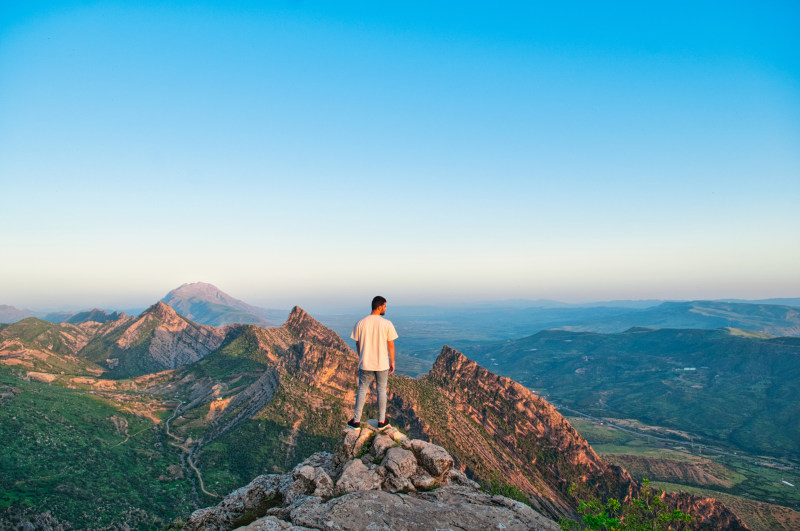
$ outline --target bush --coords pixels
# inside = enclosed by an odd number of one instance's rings
[[[618,531],[626,530],[637,531],[651,530],[656,531],[665,531],[669,529],[682,529],[694,519],[690,516],[678,510],[670,510],[661,498],[663,491],[650,487],[649,480],[644,480],[641,492],[637,497],[623,505],[618,500],[611,498],[604,504],[597,500],[584,501],[580,500],[578,511],[582,516],[582,523],[585,528],[595,530]],[[579,529],[581,524],[573,521],[562,521],[561,525],[562,529],[569,530]]]

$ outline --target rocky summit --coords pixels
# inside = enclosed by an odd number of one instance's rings
[[[195,511],[184,525],[183,530],[301,530],[305,529],[334,530],[395,529],[412,530],[446,529],[473,530],[499,529],[520,530],[558,530],[559,526],[527,505],[502,496],[487,494],[454,465],[454,458],[442,447],[419,439],[410,439],[392,426],[380,432],[374,420],[363,424],[361,430],[345,428],[334,452],[317,452],[301,462],[290,473],[257,476],[250,484],[233,492],[216,506]]]

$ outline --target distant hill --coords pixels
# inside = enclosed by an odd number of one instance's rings
[[[250,305],[225,293],[218,288],[208,283],[198,282],[184,284],[168,293],[161,301],[172,307],[181,315],[197,323],[218,327],[233,324],[254,324],[260,326],[272,326],[271,319],[277,318],[281,319],[286,315],[285,311],[270,310]]]
[[[519,340],[487,343],[464,350],[470,357],[499,373],[508,375],[558,404],[600,417],[632,418],[648,424],[699,434],[709,442],[732,445],[752,454],[791,457],[800,453],[800,401],[800,338],[752,338],[735,329],[703,330],[634,328],[619,334],[558,331],[544,331]]]
[[[36,314],[29,310],[19,310],[13,306],[5,305],[0,305],[0,323],[14,323],[28,317],[34,316]]]
[[[800,307],[757,303],[710,301],[692,301],[688,302],[666,302],[655,307],[619,315],[615,318],[607,315],[572,325],[559,327],[575,331],[620,332],[636,326],[659,328],[713,329],[726,327],[742,329],[775,336],[800,336]]]
[[[80,312],[75,314],[65,321],[68,323],[73,324],[78,324],[88,322],[104,323],[108,321],[115,321],[125,316],[125,314],[123,313],[114,312],[110,314],[100,309],[96,308],[92,310]]]
[[[458,307],[434,306],[390,306],[386,316],[394,323],[400,337],[398,341],[398,372],[414,376],[423,374],[429,370],[444,343],[460,349],[468,349],[472,344],[520,338],[545,330],[555,329],[607,333],[620,333],[633,327],[705,329],[734,328],[756,335],[800,337],[800,307],[756,303],[711,301],[665,302],[652,306],[645,306],[654,301],[641,301],[645,307],[635,308],[624,301],[610,301],[621,306],[583,306],[529,307],[525,308],[475,305]],[[364,315],[358,314],[320,315],[320,321],[348,339],[354,323]]]

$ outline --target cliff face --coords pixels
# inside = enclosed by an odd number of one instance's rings
[[[299,307],[294,307],[282,329],[288,332],[294,340],[286,352],[286,358],[283,362],[287,369],[307,384],[327,391],[338,396],[346,396],[348,401],[354,400],[355,392],[353,385],[357,380],[358,356],[336,333],[322,325]]]
[[[693,528],[710,531],[719,529],[730,530],[744,530],[749,529],[740,518],[724,504],[713,498],[706,498],[694,495],[682,491],[667,493],[662,497],[667,505],[688,514],[692,515],[695,521]]]
[[[460,466],[471,475],[484,481],[496,481],[511,485],[531,495],[534,506],[554,518],[574,517],[577,500],[569,493],[571,484],[578,486],[576,493],[606,499],[609,495],[621,500],[629,499],[634,492],[635,482],[624,469],[605,463],[576,431],[549,403],[510,379],[494,375],[451,348],[445,347],[428,375],[421,380],[394,379],[391,386],[392,415],[414,433],[438,441],[453,452]]]

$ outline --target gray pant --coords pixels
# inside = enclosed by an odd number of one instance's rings
[[[368,391],[373,379],[376,381],[377,387],[378,409],[378,421],[381,422],[385,421],[386,405],[387,403],[386,392],[389,370],[379,371],[365,371],[359,369],[359,384],[357,397],[353,419],[357,422],[360,422]]]

